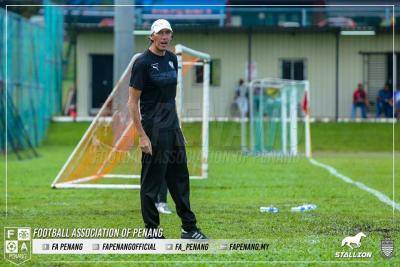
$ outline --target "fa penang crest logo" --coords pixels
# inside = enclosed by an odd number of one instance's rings
[[[31,229],[28,227],[4,227],[4,255],[5,259],[15,264],[21,264],[26,261],[30,260],[31,256]]]
[[[344,251],[336,252],[335,255],[336,258],[371,258],[372,256],[372,252],[367,252],[353,251],[361,247],[361,242],[362,238],[366,238],[367,236],[363,232],[359,232],[354,236],[348,236],[343,239],[342,238],[341,247],[345,247],[345,246],[349,247],[352,251]]]
[[[387,238],[385,238],[385,239],[381,241],[381,252],[382,256],[386,258],[390,258],[394,256],[394,241],[391,240]]]

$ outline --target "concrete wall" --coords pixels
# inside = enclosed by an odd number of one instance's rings
[[[91,58],[90,54],[113,54],[113,38],[112,34],[87,33],[78,35],[77,42],[77,104],[78,116],[88,116],[89,112],[91,97]]]
[[[280,73],[279,59],[288,58],[302,58],[306,59],[307,78],[310,82],[311,90],[311,108],[313,117],[335,117],[335,63],[336,37],[334,33],[253,33],[252,44],[252,58],[257,64],[258,78],[269,77],[279,77]],[[195,33],[176,33],[172,44],[181,43],[191,48],[209,53],[213,58],[221,60],[221,86],[211,86],[211,100],[210,109],[212,117],[225,117],[230,116],[230,106],[233,100],[235,87],[239,78],[245,78],[245,71],[247,60],[248,37],[246,33]],[[350,113],[352,93],[358,81],[363,81],[363,68],[361,52],[388,52],[392,50],[392,35],[388,33],[374,36],[339,36],[339,116],[348,117]],[[113,33],[81,33],[78,38],[78,116],[87,116],[90,96],[90,54],[113,54]],[[193,73],[189,73],[185,85],[185,105],[192,107],[188,116],[199,116],[200,110],[201,88],[192,83]],[[135,52],[140,52],[146,49],[149,44],[146,36],[135,36]],[[400,37],[396,36],[396,42],[399,43]]]
[[[283,58],[302,58],[306,59],[306,79],[310,80],[311,109],[313,116],[324,117],[329,117],[334,116],[335,70],[335,37],[333,33],[273,33],[271,34],[256,34],[253,39],[254,55],[259,67],[258,74],[259,77],[279,77],[280,71],[279,60]]]
[[[230,106],[233,100],[235,87],[239,79],[244,77],[247,58],[247,36],[242,33],[220,34],[184,34],[180,34],[174,39],[174,43],[180,43],[194,49],[205,52],[211,55],[212,59],[221,59],[221,85],[217,87],[215,86],[210,86],[210,112],[211,116],[229,116]],[[188,77],[185,77],[186,83],[185,82],[184,97],[185,105],[191,109],[189,116],[200,116],[201,112],[200,110],[201,104],[199,100],[202,94],[200,86],[193,86],[193,73],[188,73]]]

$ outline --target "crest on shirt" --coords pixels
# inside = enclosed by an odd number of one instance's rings
[[[151,67],[157,70],[158,71],[159,71],[158,64],[159,63],[155,63],[151,64]]]
[[[175,69],[174,65],[172,61],[169,61],[169,65],[170,65],[172,69]]]

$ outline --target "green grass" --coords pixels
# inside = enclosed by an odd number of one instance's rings
[[[200,226],[212,239],[261,239],[271,245],[267,252],[207,255],[33,255],[30,265],[63,265],[62,261],[135,261],[130,263],[141,261],[179,261],[176,265],[191,261],[203,261],[248,263],[256,261],[260,264],[275,261],[283,265],[286,260],[295,265],[309,264],[320,265],[319,261],[335,265],[341,262],[345,264],[355,261],[370,262],[376,265],[399,265],[400,212],[396,211],[393,218],[392,209],[370,194],[331,175],[325,170],[312,165],[304,158],[285,160],[269,158],[242,157],[238,154],[240,135],[240,130],[237,123],[212,123],[211,127],[209,180],[191,180],[191,205],[196,214]],[[88,123],[52,123],[47,139],[39,149],[40,157],[32,160],[18,161],[11,156],[8,163],[8,217],[2,221],[5,226],[54,227],[72,228],[79,227],[111,227],[115,228],[132,227],[143,227],[140,211],[139,192],[134,190],[55,190],[50,188],[50,184],[87,127]],[[317,124],[312,124],[312,135],[314,158],[334,167],[340,172],[390,196],[392,195],[392,126],[388,124]],[[353,235],[360,230],[368,234],[358,251],[372,251],[373,259],[335,259],[335,251],[349,251],[339,246],[344,236]],[[385,260],[379,255],[381,238],[386,230],[395,242],[396,258]],[[160,217],[167,238],[179,238],[179,218],[175,215]],[[296,214],[289,211],[290,206],[306,202],[318,204],[317,210],[309,213]],[[259,213],[259,207],[271,204],[281,207],[281,212],[274,214]],[[196,143],[195,133],[199,125],[192,125],[185,133],[186,138]],[[399,159],[400,154],[396,152],[397,191],[399,191]],[[400,196],[394,198],[399,202]],[[4,173],[3,165],[0,171]]]
[[[333,152],[384,152],[391,153],[393,147],[392,136],[392,124],[384,123],[311,123],[312,146],[313,151],[322,152],[322,151]],[[240,148],[240,127],[238,122],[210,122],[210,147],[214,150],[229,150],[238,151]],[[89,125],[89,123],[51,123],[49,131],[50,133],[43,144],[46,146],[74,146],[79,140]],[[188,138],[197,136],[199,131],[200,123],[191,123],[184,126],[185,135],[190,143],[200,145],[202,141],[198,138]],[[400,125],[398,122],[395,126],[396,150],[400,152]]]
[[[314,151],[345,152],[384,152],[391,153],[393,149],[393,125],[388,123],[315,123],[311,124],[312,140],[312,147]],[[396,151],[400,151],[400,125],[398,122],[395,126]]]

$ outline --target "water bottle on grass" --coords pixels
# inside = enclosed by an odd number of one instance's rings
[[[275,213],[279,212],[279,209],[273,206],[270,206],[266,207],[260,207],[260,212],[265,213]]]
[[[300,206],[294,207],[292,207],[291,210],[293,212],[302,212],[314,210],[318,207],[314,204],[305,204]]]

